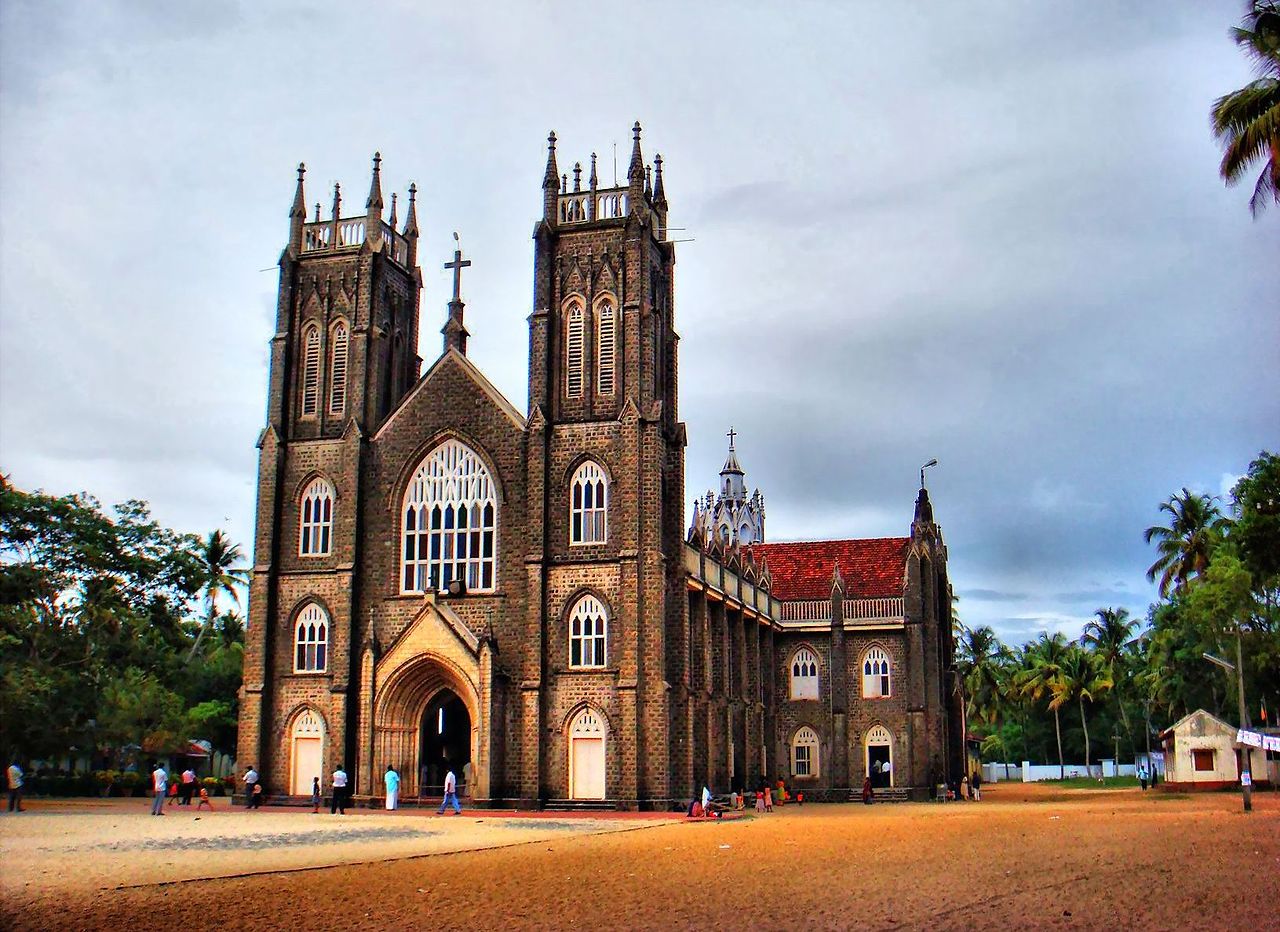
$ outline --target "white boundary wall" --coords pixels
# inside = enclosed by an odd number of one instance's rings
[[[1059,779],[1063,772],[1068,779],[1075,778],[1107,776],[1135,777],[1138,765],[1147,762],[1145,753],[1133,764],[1122,764],[1117,768],[1113,760],[1107,759],[1092,764],[1087,772],[1084,763],[1067,763],[1063,769],[1057,764],[1035,764],[1025,761],[1019,765],[1010,763],[1007,770],[1004,763],[983,763],[983,781],[990,783],[1009,781],[1034,782]],[[1163,754],[1154,752],[1151,756],[1156,772],[1164,776]]]

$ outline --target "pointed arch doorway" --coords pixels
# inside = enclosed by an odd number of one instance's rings
[[[887,788],[893,786],[892,736],[888,730],[879,724],[868,731],[865,743],[867,772],[874,788]]]
[[[471,772],[472,742],[472,726],[470,712],[461,697],[450,688],[446,687],[439,690],[427,704],[421,720],[419,758],[419,795],[435,796],[442,794],[446,775],[450,770],[454,772],[460,797],[468,793]]]
[[[324,786],[323,760],[324,723],[314,710],[305,709],[295,719],[291,732],[291,761],[290,794],[296,796],[311,796],[313,778],[320,777]]]
[[[569,799],[602,800],[606,798],[606,746],[607,731],[603,717],[593,709],[583,708],[572,720],[569,730]]]

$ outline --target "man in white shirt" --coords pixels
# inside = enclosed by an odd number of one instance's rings
[[[181,791],[180,800],[182,805],[190,806],[195,790],[196,775],[189,766],[181,775]]]
[[[23,771],[15,758],[7,770],[8,806],[8,812],[24,811],[21,801],[23,782]]]
[[[461,815],[462,809],[456,795],[457,784],[455,772],[451,768],[445,777],[444,790],[444,797],[437,814],[444,814],[447,806],[452,804],[456,814]]]
[[[259,775],[253,765],[250,765],[244,776],[245,794],[245,808],[253,808],[254,794],[254,786],[258,783]]]
[[[336,813],[345,815],[348,795],[348,777],[344,770],[343,765],[339,764],[337,769],[333,772],[331,780],[332,784],[331,815]]]
[[[167,789],[168,775],[161,763],[157,763],[152,773],[153,787],[153,796],[152,815],[165,815],[163,810]]]

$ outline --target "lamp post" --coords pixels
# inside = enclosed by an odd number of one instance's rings
[[[932,458],[920,468],[920,481],[921,489],[925,489],[925,469],[938,465],[938,461],[936,458]]]
[[[1247,711],[1244,692],[1241,636],[1239,625],[1236,626],[1236,644],[1237,662],[1233,664],[1206,652],[1202,653],[1204,658],[1230,672],[1235,672],[1238,684],[1239,729],[1247,728]],[[1242,766],[1241,776],[1244,812],[1252,812],[1251,751],[1249,745],[1241,744]]]

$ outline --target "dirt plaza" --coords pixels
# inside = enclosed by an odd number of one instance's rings
[[[1018,784],[989,787],[978,804],[792,805],[762,817],[692,824],[664,815],[465,812],[460,818],[419,811],[349,813],[345,818],[294,810],[180,812],[150,818],[146,801],[34,801],[23,815],[0,819],[0,925],[17,929],[209,926],[248,929],[396,928],[421,925],[467,928],[822,928],[903,929],[1275,927],[1275,883],[1280,877],[1280,793],[1258,792],[1253,814],[1243,815],[1238,795],[1068,789]]]

